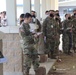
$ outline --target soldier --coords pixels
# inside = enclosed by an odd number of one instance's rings
[[[75,18],[76,10],[75,8],[73,11],[72,19],[74,19]]]
[[[57,38],[57,26],[58,26],[55,20],[54,19],[54,14],[53,13],[49,13],[51,14],[44,20],[43,25],[43,30],[44,38],[46,38],[46,48],[50,51],[45,51],[45,53],[48,53],[48,57],[49,57],[49,53],[51,53],[51,57],[52,59],[56,58],[57,54],[58,54],[58,50],[55,50],[56,45],[57,41],[56,42]],[[56,56],[55,54],[56,52]]]
[[[64,53],[69,54],[72,52],[70,51],[72,47],[72,29],[73,23],[72,25],[71,15],[70,14],[66,14],[65,16],[66,20],[63,21],[63,49]]]
[[[60,15],[58,13],[54,15],[56,16],[54,17],[57,23],[59,28],[58,29],[58,33],[61,34],[62,25]]]
[[[73,49],[75,53],[76,51],[75,52],[76,49],[76,14],[74,14],[74,18],[72,19],[73,27]]]
[[[45,12],[45,18],[49,16],[49,11],[47,9]]]
[[[62,33],[61,29],[62,31],[62,25],[60,16],[58,12],[57,12],[54,17],[55,20],[57,24],[57,35],[58,37],[56,41],[56,50],[60,51],[59,50],[60,38],[60,34]],[[58,58],[60,58],[59,56]]]
[[[49,15],[49,11],[47,9],[45,12],[45,15]]]
[[[36,73],[39,66],[38,55],[38,53],[34,46],[35,45],[34,36],[36,39],[37,35],[37,34],[30,32],[30,28],[29,23],[31,22],[32,18],[31,14],[27,13],[24,15],[24,21],[20,27],[19,29],[21,37],[23,41],[23,51],[24,59],[23,57],[24,62],[23,67],[24,65],[24,71],[23,71],[25,75],[29,75],[29,71],[31,67],[31,62],[33,64],[35,73]]]
[[[59,10],[57,10],[56,9],[55,14],[59,14]]]
[[[41,25],[39,21],[36,17],[36,12],[35,11],[31,11],[32,18],[32,22],[30,23],[33,23],[37,25],[38,25],[37,33],[38,32],[42,31],[41,30]]]
[[[49,16],[51,14],[55,15],[55,11],[53,10],[49,10]]]
[[[20,26],[24,20],[24,14],[21,14],[20,17]]]

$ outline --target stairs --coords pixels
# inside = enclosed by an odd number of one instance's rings
[[[45,67],[46,69],[46,75],[47,75],[49,71],[52,67],[56,61],[55,59],[50,59],[48,58],[46,62],[42,63],[40,63],[40,67]],[[33,69],[33,65],[30,70],[30,74],[33,75],[35,75],[35,73]]]

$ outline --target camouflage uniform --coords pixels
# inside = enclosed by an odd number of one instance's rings
[[[58,32],[58,28],[59,28],[56,21],[52,18],[51,17],[47,17],[44,21],[43,24],[43,33],[46,38],[46,48],[50,51],[44,51],[47,53],[51,52],[51,58],[54,57],[55,52],[57,56],[58,53],[58,49],[57,49],[59,41],[59,39],[58,34],[59,36]]]
[[[72,20],[73,26],[73,48],[75,51],[76,45],[76,18]]]
[[[41,25],[38,19],[34,18],[32,18],[32,22],[30,22],[38,25],[37,33],[38,32],[42,31],[41,30]]]
[[[57,41],[57,45],[56,49],[60,49],[58,48],[60,43],[59,38],[60,40],[60,35],[62,32],[61,33],[62,26],[61,19],[60,18],[56,18],[58,19],[54,19],[56,20],[57,28],[57,35],[58,37],[56,41]]]
[[[72,21],[75,17],[73,14],[71,18],[72,18]]]
[[[41,31],[41,25],[38,19],[34,17],[32,17],[32,22],[31,23],[38,25],[38,28],[34,31],[39,32]],[[38,52],[39,52],[40,48],[39,43],[41,43],[40,39],[41,41],[41,36],[39,36],[36,38],[35,39],[37,42],[35,46],[36,47]]]
[[[31,62],[33,64],[35,72],[38,68],[39,67],[38,54],[38,53],[34,46],[35,44],[34,38],[31,32],[30,33],[30,29],[29,24],[23,23],[20,27],[19,29],[21,37],[22,37],[23,43],[23,49],[24,59],[23,57],[24,63],[23,61],[24,65],[23,64],[24,68],[24,72],[27,74],[29,74],[29,70],[31,67]]]
[[[69,53],[72,46],[72,20],[64,20],[63,23],[63,49],[64,53]]]

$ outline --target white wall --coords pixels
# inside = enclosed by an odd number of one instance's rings
[[[0,0],[0,12],[5,11],[6,11],[6,0]]]

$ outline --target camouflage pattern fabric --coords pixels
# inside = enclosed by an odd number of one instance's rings
[[[72,21],[73,25],[73,48],[76,48],[76,19],[75,17]]]
[[[59,42],[59,38],[58,29],[59,28],[57,23],[53,18],[49,17],[48,17],[44,20],[43,25],[43,33],[46,38],[46,48],[50,51],[46,51],[44,52],[49,53],[51,50],[51,54],[54,54],[56,50],[57,54],[56,52],[57,55],[58,51],[56,48],[57,47],[59,43],[57,42]]]
[[[30,23],[33,23],[37,25],[38,25],[37,33],[38,32],[42,31],[41,30],[41,25],[38,19],[36,18],[32,18],[32,22]]]
[[[33,35],[30,31],[30,27],[29,24],[23,23],[20,27],[19,29],[20,33],[20,35],[23,41],[22,46],[23,44],[23,57],[24,55],[23,60],[24,64],[23,62],[24,70],[24,72],[27,73],[29,73],[29,69],[31,68],[31,64],[33,64],[34,68],[34,70],[37,70],[38,66],[39,67],[38,54],[38,53],[35,47],[36,42],[35,41]]]
[[[72,46],[72,27],[73,23],[72,25],[72,20],[64,20],[63,23],[63,49],[64,53],[65,53],[69,52]]]

